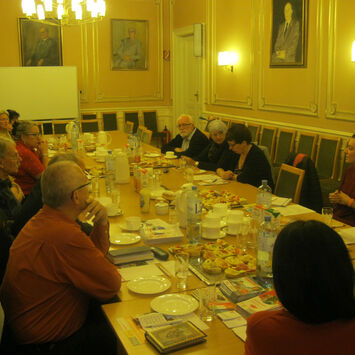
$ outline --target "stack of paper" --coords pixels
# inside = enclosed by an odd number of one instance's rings
[[[152,219],[147,221],[146,221],[141,230],[140,229],[140,234],[146,244],[150,245],[166,243],[176,243],[181,242],[183,238],[183,234],[178,226],[176,225],[169,224],[164,221],[160,219]]]

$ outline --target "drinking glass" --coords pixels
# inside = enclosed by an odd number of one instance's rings
[[[333,215],[333,208],[331,207],[323,207],[322,210],[323,222],[329,226],[331,226],[331,223]]]
[[[189,254],[185,253],[179,253],[175,254],[175,268],[176,286],[177,288],[182,290],[186,290],[187,286],[188,269],[189,263]]]
[[[214,283],[213,285],[203,288],[199,289],[199,315],[201,320],[206,321],[212,321],[214,317],[215,313],[216,295],[216,287]]]

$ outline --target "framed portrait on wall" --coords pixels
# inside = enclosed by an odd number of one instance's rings
[[[48,19],[45,21],[37,21],[24,18],[19,18],[19,36],[20,48],[21,66],[62,66],[62,52],[61,29],[59,22],[53,19]]]
[[[272,21],[271,53],[270,58],[270,67],[306,67],[307,51],[307,30],[308,8],[308,0],[273,0]]]
[[[112,70],[148,70],[148,21],[144,20],[135,20],[111,19],[112,55],[111,54]]]

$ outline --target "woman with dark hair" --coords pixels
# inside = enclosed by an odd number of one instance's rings
[[[226,141],[227,126],[220,120],[216,119],[209,123],[208,127],[208,131],[210,134],[210,144],[203,149],[200,153],[192,158],[186,156],[182,156],[182,159],[186,160],[190,164],[205,170],[216,171],[219,161],[223,155],[228,149],[228,145]]]
[[[247,333],[245,348],[245,355],[304,355],[329,354],[354,355],[355,347],[355,309],[354,286],[354,269],[347,249],[341,238],[333,229],[318,221],[297,221],[285,227],[279,234],[274,245],[272,266],[275,290],[284,309],[274,311],[258,312],[248,318]]]
[[[334,218],[352,226],[355,226],[355,133],[349,140],[346,147],[344,151],[345,155],[345,161],[350,164],[350,165],[345,172],[343,180],[340,188],[333,193],[329,194],[329,199],[331,203],[335,204],[334,209]]]
[[[19,119],[20,115],[19,113],[13,110],[9,109],[7,111],[9,115],[9,126],[11,127],[11,131],[10,132],[13,137],[16,134],[16,130],[19,123]]]
[[[230,151],[225,154],[220,161],[216,171],[218,175],[227,180],[235,180],[242,183],[247,183],[257,187],[261,185],[264,179],[268,180],[268,184],[273,190],[274,186],[270,165],[261,149],[251,142],[251,134],[248,128],[243,125],[238,125],[232,127],[228,130],[226,140],[228,143]]]

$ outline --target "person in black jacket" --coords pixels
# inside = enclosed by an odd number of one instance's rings
[[[252,143],[251,142],[251,134],[248,128],[243,125],[232,126],[228,131],[226,139],[230,150],[224,154],[218,164],[217,173],[218,175],[227,180],[235,180],[242,183],[247,183],[257,187],[262,184],[262,180],[266,179],[272,190],[274,189],[274,184],[270,165],[262,150]]]
[[[178,128],[180,133],[173,139],[168,143],[162,146],[161,151],[162,153],[166,153],[168,151],[174,151],[177,156],[179,157],[183,155],[189,157],[195,156],[201,152],[209,143],[208,139],[199,129],[195,127],[191,115],[183,114],[179,116],[177,122]]]
[[[216,119],[210,122],[208,126],[208,130],[210,134],[210,144],[198,154],[192,158],[187,157],[183,157],[187,162],[188,164],[197,166],[201,169],[216,171],[219,161],[225,152],[228,151],[228,145],[226,140],[227,126],[221,121]]]

